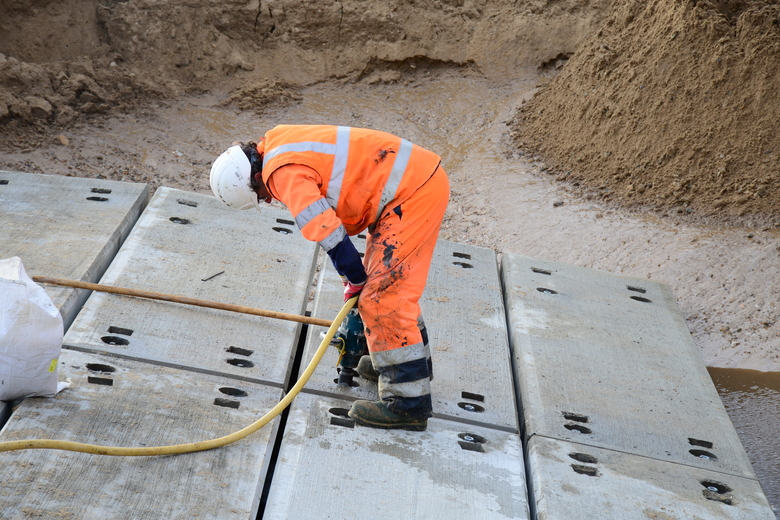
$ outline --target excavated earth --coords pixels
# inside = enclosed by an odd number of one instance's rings
[[[512,127],[517,146],[534,149],[554,165],[556,177],[574,183],[586,184],[603,198],[626,207],[644,206],[686,215],[688,221],[737,223],[749,226],[780,228],[780,121],[776,115],[780,100],[780,6],[774,1],[729,0],[707,1],[652,0],[618,2],[598,30],[589,35],[562,73],[531,102],[522,108]]]
[[[420,0],[357,1],[254,0],[214,2],[199,0],[0,0],[0,169],[142,182],[208,193],[208,170],[213,159],[234,141],[249,141],[279,123],[319,123],[371,127],[399,134],[439,153],[451,177],[453,194],[442,232],[446,239],[661,281],[671,286],[707,366],[780,372],[780,262],[780,118],[780,5],[774,0]],[[780,482],[777,471],[755,465],[765,485]],[[770,500],[780,506],[780,490],[767,489]],[[755,455],[763,441],[747,449]]]

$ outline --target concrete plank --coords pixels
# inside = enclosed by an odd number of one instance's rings
[[[292,403],[263,518],[269,520],[294,518],[300,520],[332,518],[391,519],[430,518],[486,519],[529,518],[520,435],[493,429],[465,425],[447,420],[431,419],[426,432],[383,430],[348,425],[352,422],[341,415],[351,403],[342,399],[302,394]]]
[[[172,519],[254,519],[278,420],[238,442],[215,450],[172,456],[150,457],[112,457],[54,450],[29,450],[0,453],[0,516],[5,519],[51,518]],[[222,437],[251,424],[274,406],[281,397],[280,389],[219,377],[193,373],[119,358],[64,350],[60,359],[59,374],[72,380],[72,386],[51,399],[31,398],[24,400],[0,435],[2,441],[42,438],[58,439],[113,446],[150,446],[186,443]],[[216,398],[238,403],[238,407],[214,405]],[[235,396],[236,390],[246,392],[244,397]]]
[[[97,283],[146,205],[149,194],[149,185],[94,179],[0,171],[0,259],[19,255],[29,276],[40,275]],[[54,286],[43,286],[60,311],[67,330],[88,295],[88,291]]]
[[[513,387],[505,317],[495,252],[491,250],[447,241],[439,241],[435,251],[426,289],[421,300],[422,313],[427,326],[432,353],[434,372],[432,387],[435,415],[441,417],[454,417],[501,427],[517,432],[518,424]],[[346,398],[377,399],[376,384],[356,378],[360,386],[349,389],[339,388],[335,383],[338,352],[331,348],[306,387]],[[341,280],[327,260],[319,283],[312,314],[318,318],[333,319],[343,302]],[[320,328],[310,327],[305,358],[310,358],[320,341]],[[359,250],[364,247],[364,240],[354,239]]]
[[[535,436],[529,439],[527,451],[532,502],[539,520],[567,520],[575,518],[607,518],[611,520],[671,519],[688,520],[775,520],[775,517],[757,480],[709,470],[581,444]]]
[[[526,437],[536,435],[577,442],[755,479],[751,465],[700,357],[669,288],[661,283],[515,255],[503,255],[502,266],[507,312]]]
[[[268,206],[260,212],[228,210],[212,196],[160,187],[101,281],[102,284],[152,291],[295,314],[304,313],[315,262],[316,244],[305,240],[295,231],[288,211]],[[95,292],[63,340],[66,348],[103,352],[215,373],[223,373],[251,381],[283,384],[289,373],[290,363],[300,330],[299,323],[171,303]]]

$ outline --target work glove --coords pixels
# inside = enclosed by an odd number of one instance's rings
[[[355,284],[349,281],[345,276],[341,276],[342,283],[344,287],[344,302],[348,301],[351,298],[359,294],[365,285],[365,282],[359,284]]]

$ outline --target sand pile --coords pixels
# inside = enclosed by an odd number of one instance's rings
[[[520,109],[513,125],[513,136],[520,147],[534,151],[555,166],[550,172],[577,185],[586,186],[605,199],[625,205],[639,205],[690,218],[713,218],[780,228],[780,67],[780,6],[774,1],[742,0],[618,0],[600,28],[586,40],[556,78]]]

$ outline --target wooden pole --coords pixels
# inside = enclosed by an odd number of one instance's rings
[[[332,321],[298,315],[260,309],[256,308],[197,299],[186,297],[140,290],[62,279],[43,276],[33,276],[32,278],[35,282],[117,294],[184,304],[266,317],[326,327],[330,327]]]

